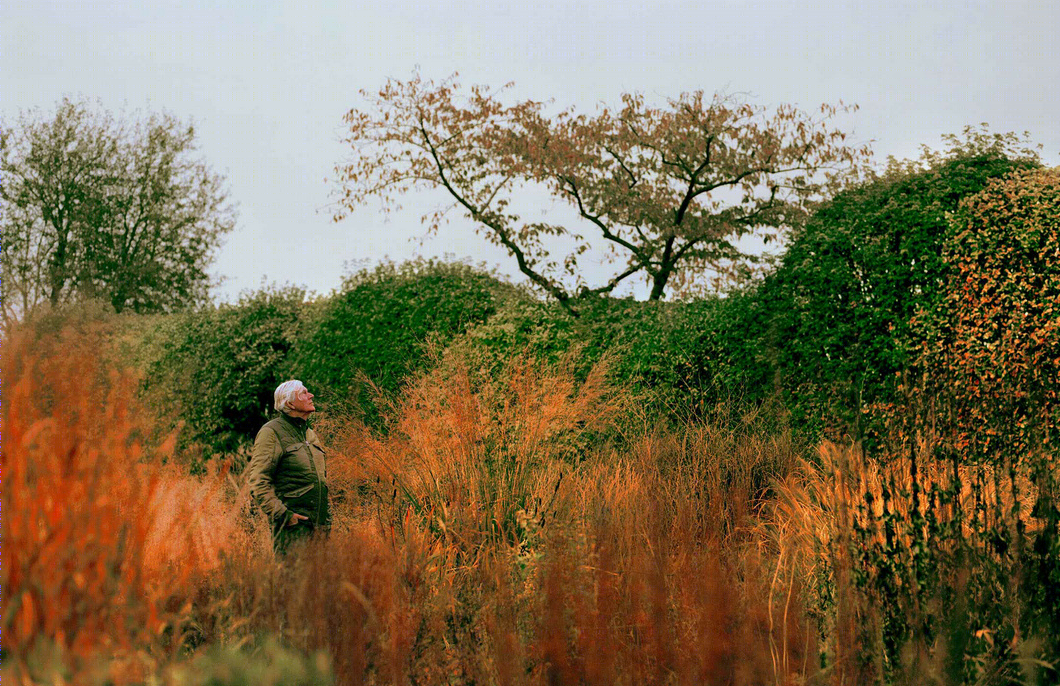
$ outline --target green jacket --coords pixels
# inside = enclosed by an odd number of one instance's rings
[[[300,533],[319,527],[330,527],[331,523],[325,453],[313,429],[309,428],[305,420],[282,414],[264,425],[257,434],[251,459],[247,468],[247,479],[253,496],[269,517],[275,543],[289,534],[295,534],[294,529],[301,529]],[[288,527],[292,512],[308,517],[308,521]]]

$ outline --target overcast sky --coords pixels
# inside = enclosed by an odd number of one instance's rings
[[[27,107],[51,110],[63,95],[98,99],[110,110],[168,111],[196,125],[202,158],[227,177],[240,219],[219,253],[212,273],[225,280],[215,293],[224,301],[265,282],[292,283],[326,294],[352,266],[419,255],[467,258],[514,273],[512,263],[460,221],[424,243],[419,216],[445,198],[425,195],[406,198],[406,211],[384,220],[376,206],[366,206],[339,224],[331,222],[329,177],[346,152],[339,142],[342,114],[363,103],[357,91],[378,88],[389,77],[406,80],[417,67],[425,78],[442,79],[457,71],[463,84],[514,84],[512,98],[550,99],[591,112],[600,102],[617,103],[622,92],[639,91],[658,102],[691,90],[746,92],[759,106],[793,103],[808,109],[825,102],[857,103],[861,109],[846,121],[857,141],[872,141],[876,159],[917,156],[921,143],[939,147],[942,134],[960,132],[965,125],[988,122],[993,132],[1028,131],[1049,165],[1060,164],[1060,4],[1053,0],[970,2],[823,1],[810,3],[689,0],[678,2],[484,2],[454,0],[394,3],[314,0],[248,3],[207,1],[7,0],[0,7],[0,107],[6,121]]]

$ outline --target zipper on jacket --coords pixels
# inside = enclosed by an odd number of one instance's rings
[[[309,452],[310,461],[315,475],[317,478],[317,506],[316,525],[322,525],[321,519],[322,485],[321,478],[315,462],[315,456],[312,447],[306,439],[306,445]]]
[[[307,436],[308,428],[303,436],[304,440],[304,444],[307,450],[311,469],[317,481],[317,498],[316,517],[313,525],[320,525],[321,513],[320,515],[322,498],[321,496],[322,486],[322,482],[319,471],[317,467],[312,447]]]
[[[312,447],[308,440],[308,427],[307,425],[302,433],[303,444],[305,445],[308,452],[310,467],[317,481],[317,501],[315,526],[320,524],[320,520],[322,482],[319,472],[316,465]],[[297,432],[301,428],[296,425],[294,425]]]

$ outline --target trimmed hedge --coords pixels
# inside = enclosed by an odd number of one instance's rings
[[[1060,168],[1017,172],[989,184],[982,192],[964,200],[952,218],[952,234],[946,245],[947,277],[940,304],[919,313],[916,322],[923,339],[921,365],[933,395],[946,402],[948,412],[943,420],[955,450],[976,460],[1019,460],[1038,449],[1055,452],[1060,421]]]
[[[248,442],[268,415],[273,387],[285,378],[301,378],[318,396],[319,406],[341,413],[358,412],[371,422],[382,417],[375,388],[385,396],[398,392],[407,378],[428,368],[446,347],[463,356],[472,368],[495,374],[513,357],[524,356],[546,361],[572,356],[575,370],[584,373],[598,360],[608,356],[613,382],[645,394],[647,408],[661,416],[697,416],[726,406],[739,410],[774,401],[789,414],[794,429],[813,435],[825,430],[861,435],[862,408],[895,400],[899,378],[921,340],[909,324],[916,311],[929,311],[941,302],[946,267],[943,246],[951,232],[948,217],[963,200],[1014,169],[1034,168],[1038,163],[1007,148],[1008,138],[976,138],[946,154],[930,154],[918,163],[893,163],[884,175],[841,193],[820,208],[796,234],[775,270],[761,282],[725,296],[678,303],[601,298],[581,303],[578,319],[485,271],[462,264],[420,260],[401,264],[389,263],[348,276],[340,291],[309,304],[297,289],[264,291],[227,306],[165,318],[147,341],[146,390],[160,408],[171,409],[187,422],[186,438],[214,452],[231,452]]]
[[[365,378],[383,392],[395,392],[409,375],[425,368],[430,362],[432,349],[440,349],[469,328],[491,318],[506,301],[520,297],[518,289],[499,280],[496,276],[464,264],[419,260],[399,264],[387,263],[347,278],[341,292],[334,294],[322,307],[320,314],[299,339],[292,353],[291,370],[317,393],[326,405],[358,405],[371,415],[376,411],[372,398],[358,398]]]
[[[929,167],[893,164],[884,176],[841,193],[815,213],[794,238],[776,270],[765,279],[754,298],[764,314],[763,348],[775,367],[776,379],[797,424],[820,425],[826,416],[840,419],[836,431],[857,431],[863,406],[893,400],[900,373],[907,368],[918,342],[909,322],[917,310],[930,310],[938,302],[945,275],[944,244],[951,232],[947,218],[963,199],[981,191],[991,180],[1036,163],[1026,159],[1010,159],[999,150],[957,150],[948,158],[928,157]]]
[[[636,301],[631,299],[600,299],[580,304],[581,317],[573,318],[556,304],[536,301],[519,301],[511,303],[490,320],[468,332],[452,346],[474,367],[486,373],[497,373],[512,357],[525,356],[550,362],[573,356],[574,370],[582,375],[606,355],[613,383],[646,393],[660,415],[697,413],[731,401],[758,402],[769,396],[769,375],[767,362],[757,355],[753,301],[748,293],[734,293],[726,297],[682,303]]]
[[[227,305],[161,318],[156,329],[146,335],[142,342],[143,393],[160,416],[168,415],[183,421],[180,444],[186,446],[198,444],[208,453],[231,453],[251,440],[272,411],[273,391],[289,374],[288,356],[311,309],[305,304],[305,291],[289,287],[267,289],[243,296],[236,305]]]

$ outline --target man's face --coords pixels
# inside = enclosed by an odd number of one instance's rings
[[[290,401],[289,405],[292,410],[296,412],[311,413],[315,411],[315,407],[313,401],[314,396],[305,388],[300,388]]]

